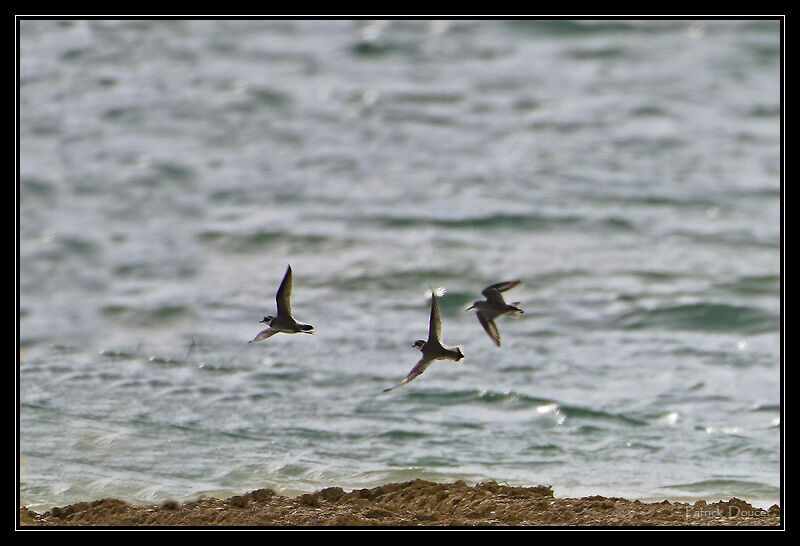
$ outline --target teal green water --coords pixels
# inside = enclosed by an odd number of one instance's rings
[[[230,495],[266,486],[288,495],[333,486],[357,488],[416,478],[552,485],[557,496],[601,494],[649,499],[744,498],[762,507],[778,502],[780,491],[780,47],[778,22],[602,21],[22,21],[20,28],[19,405],[22,503],[37,509],[108,496],[139,503]],[[463,346],[466,360],[437,362],[415,381],[388,394],[380,392],[403,378],[420,356],[410,345],[428,332],[427,288],[441,286],[444,343]],[[495,347],[466,308],[488,284],[514,278],[523,282],[507,295],[526,311],[518,320],[499,319],[503,348]],[[289,262],[294,270],[294,314],[317,329],[315,336],[279,336],[248,345],[274,307],[274,293]]]

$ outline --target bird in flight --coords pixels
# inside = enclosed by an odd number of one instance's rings
[[[423,373],[430,365],[435,360],[445,359],[459,362],[464,356],[460,347],[449,348],[443,345],[441,341],[441,323],[440,312],[436,294],[432,290],[431,299],[432,297],[429,330],[428,340],[417,340],[412,346],[418,348],[422,353],[422,357],[402,381],[393,387],[387,388],[383,392],[389,391],[408,383]]]
[[[501,293],[506,291],[518,285],[521,280],[517,280],[507,281],[494,284],[487,287],[482,291],[482,295],[487,299],[484,301],[476,301],[466,310],[475,309],[478,320],[488,335],[497,346],[501,346],[500,339],[500,333],[494,321],[497,317],[507,314],[513,318],[517,318],[523,311],[519,308],[520,302],[514,302],[510,305],[505,302]]]
[[[252,340],[248,343],[256,342],[264,340],[280,332],[291,334],[298,333],[303,333],[314,334],[312,325],[299,323],[293,318],[291,308],[292,276],[292,269],[289,265],[276,295],[277,312],[276,316],[266,316],[260,322],[268,325],[268,328],[263,330]]]

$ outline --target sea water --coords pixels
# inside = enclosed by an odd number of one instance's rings
[[[265,487],[290,495],[331,486],[353,489],[412,479],[552,485],[557,496],[600,495],[659,500],[743,498],[765,508],[780,498],[780,311],[780,29],[777,21],[539,21],[23,20],[19,26],[19,433],[21,502],[35,509],[112,496],[135,504],[231,495]],[[413,340],[427,337],[431,287],[447,289],[441,301],[444,344],[463,346],[463,362],[438,361],[413,382],[385,395],[420,359]],[[486,285],[518,278],[523,282],[505,295],[526,311],[519,319],[498,318],[503,347],[495,347],[468,307]],[[262,343],[248,344],[275,310],[275,292],[289,263],[294,271],[293,311],[297,320],[315,325],[315,336],[279,334]]]

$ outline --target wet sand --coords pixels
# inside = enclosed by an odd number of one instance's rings
[[[690,504],[674,502],[649,503],[596,496],[580,498],[554,498],[551,487],[513,487],[487,482],[471,487],[462,482],[443,484],[416,480],[347,492],[335,487],[292,498],[281,496],[268,489],[261,489],[226,499],[203,498],[183,504],[169,502],[156,506],[133,506],[112,498],[54,508],[39,515],[24,507],[20,509],[20,524],[28,526],[160,526],[343,527],[360,526],[398,527],[411,526],[464,527],[533,526],[780,526],[780,509],[776,504],[765,511],[736,498],[724,502],[708,503],[701,501]]]

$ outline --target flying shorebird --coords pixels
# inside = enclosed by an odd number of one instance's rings
[[[416,340],[412,347],[418,348],[422,353],[422,357],[402,381],[393,387],[387,388],[382,392],[387,392],[403,385],[411,381],[424,372],[434,360],[445,359],[452,360],[457,362],[465,357],[460,347],[449,348],[443,345],[441,341],[441,323],[440,312],[436,294],[432,291],[431,296],[432,300],[431,309],[428,340]]]
[[[491,339],[499,348],[500,344],[500,333],[494,321],[497,317],[507,314],[516,319],[523,311],[519,308],[520,302],[514,302],[510,305],[506,304],[501,293],[506,291],[514,287],[520,283],[520,280],[502,282],[491,285],[482,290],[482,295],[487,299],[484,301],[475,301],[467,310],[475,308],[477,317],[480,323]]]
[[[248,343],[256,342],[264,340],[280,332],[291,334],[298,333],[304,333],[313,334],[313,325],[299,323],[293,318],[291,308],[292,276],[291,266],[288,266],[284,277],[276,295],[277,311],[277,316],[265,316],[260,322],[265,323],[269,326],[267,329],[263,330],[252,340]]]

